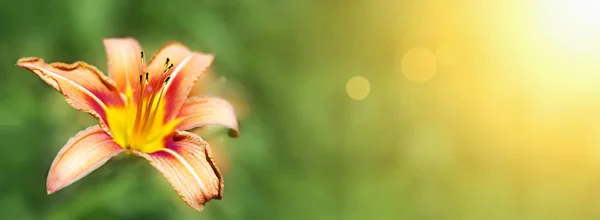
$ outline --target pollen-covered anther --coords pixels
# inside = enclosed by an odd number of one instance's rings
[[[166,73],[173,68],[174,64],[171,61],[169,57],[167,57],[165,61],[163,73]]]
[[[172,62],[164,71],[164,73],[166,73],[172,69],[174,65]]]

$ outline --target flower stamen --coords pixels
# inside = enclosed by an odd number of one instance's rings
[[[143,78],[142,74],[141,73],[139,77],[140,79],[140,86],[138,100],[138,106],[135,119],[134,126],[134,134],[137,134],[140,130],[139,126],[142,114],[142,110],[144,110],[140,107],[143,106],[144,102],[144,96],[147,84],[149,82],[148,77],[149,75],[147,71],[146,74],[146,80],[141,79]],[[135,140],[130,141],[135,143]]]
[[[145,107],[146,111],[144,115],[144,119],[142,127],[142,131],[143,133],[147,132],[155,118],[156,114],[161,102],[165,87],[166,83],[165,83],[161,85],[161,81],[163,82],[167,82],[170,77],[168,73],[174,65],[171,61],[169,57],[166,57],[165,68],[164,73],[160,80],[156,82],[154,88],[158,89],[160,86],[160,90],[153,92],[151,96],[149,101]],[[158,94],[158,99],[155,103],[154,100]]]
[[[138,98],[134,124],[129,137],[126,137],[130,146],[124,147],[127,149],[139,149],[159,138],[155,136],[161,134],[155,134],[151,132],[154,124],[159,123],[155,121],[160,112],[162,98],[165,94],[169,84],[174,67],[174,64],[168,56],[165,61],[162,76],[157,80],[151,82],[149,72],[142,72],[139,76],[139,87],[137,97]],[[140,59],[143,65],[144,59],[144,53],[140,52]]]
[[[167,68],[166,66],[166,69],[162,72],[166,73],[172,69],[174,65],[172,62]]]
[[[156,102],[155,106],[152,111],[152,113],[148,121],[154,121],[155,118],[158,111],[159,105],[162,99],[163,94],[167,83],[170,78],[170,76],[168,76],[165,80],[158,94],[158,99]],[[145,125],[143,131],[146,132],[150,127],[151,126]],[[152,107],[151,104],[150,107]]]

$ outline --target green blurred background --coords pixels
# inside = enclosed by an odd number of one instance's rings
[[[270,1],[260,0],[145,1],[91,0],[40,1],[0,1],[0,143],[0,219],[420,219],[600,219],[600,64],[600,5],[594,1],[574,0],[521,1],[429,0],[425,1],[339,0]],[[151,55],[165,42],[181,41],[194,50],[217,53],[210,73],[195,91],[223,96],[233,103],[240,117],[241,138],[230,139],[222,132],[199,130],[217,152],[217,162],[225,171],[224,200],[209,202],[202,213],[186,206],[155,169],[138,157],[119,156],[85,178],[49,197],[45,192],[46,174],[58,150],[77,132],[97,122],[90,116],[70,108],[62,96],[32,73],[14,66],[19,57],[36,56],[51,61],[73,62],[81,59],[106,71],[103,37],[135,37]]]

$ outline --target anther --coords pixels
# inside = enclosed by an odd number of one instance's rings
[[[166,73],[171,69],[172,69],[174,65],[172,62],[164,71],[164,73]]]
[[[170,79],[170,76],[169,76],[165,79],[164,84],[167,84]]]
[[[146,81],[148,84],[149,80],[149,74],[150,73],[146,72]]]
[[[142,75],[140,73],[139,78],[139,82],[142,83]]]
[[[167,56],[166,61],[164,65],[166,68],[168,66],[170,62],[170,58],[168,57]]]
[[[144,53],[145,52],[141,51],[141,62],[144,63]]]

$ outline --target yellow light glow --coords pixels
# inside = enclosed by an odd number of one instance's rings
[[[413,82],[422,83],[428,81],[433,78],[434,75],[437,70],[437,60],[435,56],[432,52],[425,48],[421,47],[416,47],[411,49],[406,53],[402,59],[401,64],[401,69],[406,78]]]
[[[359,76],[355,76],[348,80],[348,81],[346,85],[346,91],[349,97],[355,100],[361,100],[367,97],[370,92],[370,84],[368,80],[363,77]]]
[[[458,54],[459,50],[455,44],[449,43],[442,43],[444,44],[440,44],[436,51],[437,59],[438,59],[440,64],[446,66],[452,66],[456,64],[458,58]]]
[[[598,40],[600,36],[600,29],[598,28],[600,24],[600,1],[594,0],[540,0],[538,3],[538,13],[540,21],[552,40],[570,49],[579,51],[588,49],[598,46]]]

